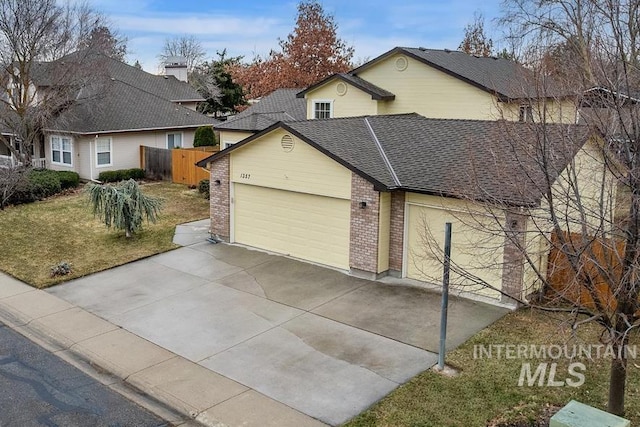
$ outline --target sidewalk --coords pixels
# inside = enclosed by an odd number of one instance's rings
[[[98,379],[102,383],[124,394],[176,425],[197,425],[193,420],[204,425],[220,427],[247,426],[320,427],[324,424],[264,395],[186,359],[44,291],[35,289],[0,272],[0,321]],[[183,245],[193,241],[201,241],[208,236],[204,224],[194,223],[177,227],[175,241]],[[150,399],[140,399],[139,394],[129,392],[128,387],[150,396]]]

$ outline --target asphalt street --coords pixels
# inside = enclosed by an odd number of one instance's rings
[[[107,426],[111,427],[124,426],[167,426],[166,422],[125,398],[4,325],[0,322],[0,427],[17,426],[21,427],[40,426]]]

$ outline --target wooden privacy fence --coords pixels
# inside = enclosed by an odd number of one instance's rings
[[[196,185],[203,179],[209,179],[209,172],[195,165],[195,163],[209,156],[215,152],[219,151],[218,147],[204,147],[192,148],[170,149],[140,146],[140,158],[141,168],[145,170],[147,177],[154,179],[170,180],[176,183],[180,183],[188,185]]]
[[[140,160],[141,168],[145,170],[147,177],[154,179],[170,180],[172,172],[172,161],[171,150],[159,148],[143,146],[140,146]]]
[[[200,147],[189,149],[176,149],[172,150],[172,182],[190,185],[197,185],[202,179],[209,179],[210,173],[206,170],[195,165],[195,163],[208,157],[218,150],[217,147]]]
[[[621,268],[620,261],[624,255],[625,243],[621,241],[615,242],[609,239],[584,239],[582,235],[577,233],[564,233],[566,245],[571,245],[571,251],[578,254],[577,271],[572,266],[566,254],[568,251],[561,250],[561,239],[556,233],[551,236],[552,248],[550,252],[547,273],[547,279],[552,289],[548,296],[553,297],[559,294],[565,299],[592,309],[595,305],[595,297],[602,306],[612,310],[617,306],[610,284],[611,279],[607,280],[600,269],[604,269],[613,280],[619,279],[621,275]],[[593,289],[589,290],[588,283],[593,283]]]

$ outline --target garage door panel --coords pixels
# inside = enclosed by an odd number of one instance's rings
[[[480,216],[473,216],[463,213],[455,213],[439,208],[416,205],[407,205],[407,260],[406,277],[441,285],[443,270],[442,260],[443,256],[445,222],[452,222],[452,246],[451,260],[467,272],[477,277],[500,290],[502,282],[502,270],[504,238],[490,232],[484,232],[481,224],[483,220]],[[475,284],[470,280],[452,270],[450,280],[452,287],[496,298],[500,296],[499,292]],[[486,221],[494,221],[488,217]],[[487,229],[492,227],[487,223]]]
[[[340,268],[349,269],[350,200],[347,200],[234,183],[234,238],[236,242]]]

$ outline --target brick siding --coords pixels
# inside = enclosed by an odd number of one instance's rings
[[[350,268],[377,274],[377,268],[378,246],[379,236],[379,218],[380,200],[379,193],[374,189],[372,184],[363,178],[352,172],[351,189],[350,254]],[[366,202],[366,207],[361,209],[361,202]]]
[[[502,291],[518,299],[522,298],[523,283],[524,275],[524,256],[521,249],[519,249],[518,244],[523,248],[527,217],[507,212],[506,217],[506,228],[508,233],[515,233],[510,236],[505,236],[505,242],[503,260],[502,287]],[[512,303],[515,301],[502,294],[501,301],[507,303]]]
[[[217,237],[225,241],[229,241],[230,233],[230,180],[229,169],[230,159],[228,155],[217,160],[211,164],[210,187],[210,205],[211,227],[211,233]],[[219,186],[215,181],[220,180]]]
[[[404,228],[405,206],[405,192],[391,192],[391,199],[390,231],[389,266],[390,270],[394,270],[400,272],[402,271],[402,266],[404,243]]]

